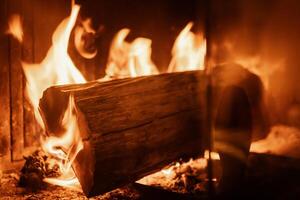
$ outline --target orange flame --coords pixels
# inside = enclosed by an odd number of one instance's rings
[[[23,69],[27,80],[26,91],[34,109],[36,119],[45,131],[45,126],[39,112],[39,100],[46,89],[52,86],[56,85],[80,83],[85,83],[86,80],[74,64],[68,53],[68,47],[70,36],[75,24],[81,6],[73,4],[70,16],[62,21],[56,29],[52,37],[52,45],[49,49],[46,56],[41,63],[37,64],[22,63]],[[57,159],[61,172],[62,176],[58,178],[45,178],[46,182],[58,185],[76,188],[80,188],[80,184],[73,171],[72,164],[78,153],[83,148],[83,144],[76,118],[76,108],[73,96],[70,96],[68,107],[65,113],[61,124],[64,128],[65,132],[62,136],[58,137],[50,133],[49,136],[41,136],[41,142],[43,150],[52,155]],[[151,59],[151,48],[152,40],[145,38],[137,38],[131,43],[124,40],[131,30],[122,28],[117,34],[112,42],[106,71],[107,75],[103,80],[113,78],[132,77],[158,74],[159,72]],[[177,71],[203,69],[206,44],[204,40],[190,31],[193,23],[189,23],[185,29],[180,34],[174,45],[173,52],[173,58],[169,67],[169,71]],[[85,33],[95,34],[95,32],[91,27],[91,20],[85,20],[80,26],[75,28],[75,47],[82,56],[89,59],[95,56],[97,52],[87,52],[84,47],[83,37]],[[8,33],[17,38],[19,42],[23,42],[23,34],[21,20],[19,16],[12,16],[9,25]]]
[[[84,39],[83,39],[85,35],[90,34],[95,35],[96,33],[96,32],[92,27],[92,23],[91,19],[87,19],[83,21],[82,20],[81,26],[76,26],[75,30],[74,31],[75,34],[74,39],[75,46],[77,50],[81,56],[87,59],[91,59],[95,57],[97,54],[97,49],[95,49],[91,52],[87,51],[85,47],[85,43]]]
[[[72,164],[80,150],[84,149],[83,148],[83,142],[82,142],[76,116],[77,109],[76,109],[73,96],[70,96],[69,103],[68,107],[65,113],[62,121],[62,125],[66,131],[62,137],[53,137],[55,136],[46,137],[42,142],[44,150],[59,159],[59,163],[60,169],[62,176],[58,178],[47,178],[43,181],[50,183],[62,186],[70,187],[77,189],[81,187],[76,176],[72,168]]]
[[[194,70],[203,70],[204,68],[204,64],[206,52],[206,40],[202,38],[204,37],[201,35],[197,35],[190,31],[194,23],[189,22],[187,25],[181,32],[175,41],[172,51],[172,58],[168,68],[168,72],[176,72]]]
[[[9,34],[10,34],[16,38],[20,43],[23,41],[23,32],[21,18],[19,15],[13,14],[15,15],[10,16],[8,25],[8,29],[6,33]]]
[[[27,80],[26,89],[29,98],[33,106],[35,112],[35,116],[40,125],[45,129],[45,127],[39,112],[39,100],[42,96],[44,90],[53,85],[80,83],[84,83],[87,81],[73,63],[67,51],[71,32],[75,24],[80,8],[80,6],[74,4],[72,7],[71,15],[59,24],[52,37],[52,45],[48,51],[46,56],[42,62],[38,64],[34,64],[22,63],[23,69]],[[65,113],[62,123],[62,125],[66,130],[62,137],[48,136],[41,137],[42,148],[48,153],[54,156],[58,160],[62,176],[57,179],[45,179],[47,182],[64,186],[71,186],[79,185],[78,179],[75,176],[71,166],[78,152],[84,147],[80,136],[75,113],[76,113],[76,109],[73,96],[69,101],[69,106]],[[14,17],[17,21],[13,20],[8,27],[12,27],[10,33],[19,38],[22,31],[18,18]]]
[[[115,77],[119,78],[126,77],[132,77],[157,74],[159,73],[151,58],[151,46],[152,40],[145,38],[137,38],[131,43],[125,41],[125,37],[126,38],[130,31],[129,29],[121,29],[116,35],[112,42],[110,50],[108,62],[106,70],[107,77]]]

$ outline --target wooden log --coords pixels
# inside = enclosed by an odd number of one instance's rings
[[[48,134],[60,135],[63,129],[60,125],[63,116],[68,104],[69,96],[73,94],[77,113],[77,117],[80,131],[84,144],[83,150],[79,152],[74,162],[73,167],[84,192],[88,196],[97,195],[136,180],[148,174],[181,157],[192,157],[201,153],[202,147],[201,142],[206,130],[204,125],[206,121],[206,99],[207,79],[203,72],[197,71],[133,78],[123,79],[106,82],[92,82],[87,84],[51,87],[45,91],[40,102],[40,109]]]

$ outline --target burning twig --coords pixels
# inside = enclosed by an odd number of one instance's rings
[[[59,166],[56,159],[52,156],[46,153],[41,150],[36,150],[33,154],[23,158],[27,161],[26,162],[21,170],[21,174],[19,182],[20,187],[25,187],[30,190],[35,191],[42,188],[45,184],[46,183],[42,181],[46,178],[50,178],[59,177],[61,174]]]

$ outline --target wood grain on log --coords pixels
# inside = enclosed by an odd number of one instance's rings
[[[83,190],[87,196],[91,196],[103,193],[144,176],[181,157],[191,157],[201,153],[202,148],[201,137],[205,134],[206,98],[207,78],[201,71],[193,71],[144,77],[123,79],[106,82],[94,82],[78,85],[52,87],[46,90],[40,102],[40,108],[48,133],[59,135],[62,130],[60,124],[63,114],[66,109],[70,94],[74,96],[76,106],[78,110],[77,115],[80,130],[84,143],[84,148],[77,156],[73,166],[82,186]]]

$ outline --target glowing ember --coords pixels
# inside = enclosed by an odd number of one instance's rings
[[[177,38],[175,42],[172,50],[172,54],[173,56],[168,68],[168,72],[176,72],[192,70],[203,70],[204,68],[204,64],[206,52],[206,40],[202,38],[204,37],[201,35],[197,35],[190,31],[194,23],[189,22],[187,25],[181,32]]]
[[[54,137],[52,136],[46,137],[44,141],[42,142],[44,150],[59,159],[59,164],[62,176],[57,179],[55,178],[48,178],[44,181],[55,184],[63,186],[74,187],[75,182],[78,188],[79,183],[72,169],[72,164],[75,158],[79,151],[83,149],[83,143],[81,139],[80,134],[79,128],[77,123],[76,112],[77,112],[74,101],[74,97],[72,95],[69,100],[69,104],[62,121],[62,125],[66,131],[62,137]]]
[[[270,132],[266,138],[252,143],[250,149],[251,152],[261,153],[265,153],[284,156],[298,158],[300,158],[300,153],[298,149],[300,144],[300,130],[296,128],[280,125],[272,127],[272,128]]]
[[[200,158],[196,159],[191,159],[187,162],[177,162],[172,165],[161,170],[155,173],[149,175],[137,181],[138,183],[148,185],[159,186],[165,189],[169,190],[173,190],[177,192],[186,193],[193,188],[192,191],[200,191],[208,187],[204,185],[207,184],[208,177],[207,176],[207,158]],[[212,179],[217,184],[218,179],[219,181],[220,173],[218,177]],[[220,163],[216,160],[216,164],[220,168]],[[214,155],[218,154],[214,152]],[[215,172],[218,169],[216,168]],[[193,182],[193,184],[190,183]]]
[[[126,38],[130,31],[129,29],[121,29],[116,35],[112,42],[110,50],[108,62],[106,70],[107,77],[115,77],[119,78],[126,77],[132,77],[157,74],[159,73],[151,58],[151,40],[146,38],[137,38],[131,43],[125,41],[125,37]]]

